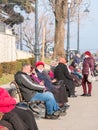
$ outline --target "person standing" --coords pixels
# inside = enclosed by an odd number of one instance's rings
[[[74,61],[73,61],[75,65],[78,65],[79,66],[81,60],[80,55],[79,53],[76,53],[74,59]]]
[[[92,87],[92,83],[88,81],[88,75],[90,70],[92,75],[93,75],[94,68],[94,64],[95,62],[93,57],[92,56],[91,52],[87,51],[84,53],[84,58],[85,56],[83,63],[82,73],[83,77],[82,81],[83,93],[81,96],[91,96]],[[88,86],[88,90],[87,92],[87,88]]]

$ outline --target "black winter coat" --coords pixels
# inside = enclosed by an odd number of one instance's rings
[[[25,110],[18,108],[16,108],[11,111],[7,113],[5,113],[1,121],[0,120],[0,125],[2,125],[6,127],[10,130],[38,130],[37,123],[36,125],[35,119],[33,113],[29,110]]]
[[[55,69],[54,71],[54,75],[57,80],[63,80],[65,84],[65,85],[69,85],[70,81],[73,81],[72,77],[71,77],[67,67],[65,64],[61,63],[59,63]]]
[[[70,93],[69,96],[72,95],[76,94],[75,93],[75,85],[73,79],[70,74],[66,65],[62,63],[59,63],[57,67],[56,67],[54,71],[54,75],[57,80],[63,80],[65,84],[66,88],[69,92]]]
[[[66,87],[65,89],[63,82],[62,83],[58,85],[56,84],[52,84],[50,77],[48,76],[46,72],[43,71],[42,73],[40,72],[36,69],[35,69],[37,73],[39,79],[44,81],[45,87],[46,85],[47,90],[53,93],[55,98],[58,103],[63,103],[68,102],[66,91]]]
[[[23,72],[20,71],[16,73],[15,76],[15,80],[19,87],[22,94],[22,95],[26,101],[30,101],[30,100],[36,93],[37,92],[42,92],[45,87],[36,83],[34,83],[30,76],[30,75],[27,74]]]

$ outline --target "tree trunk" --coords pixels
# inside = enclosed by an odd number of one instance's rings
[[[65,30],[64,26],[65,28],[65,23],[67,16],[67,0],[56,0],[55,5],[55,22],[56,20],[55,25],[55,42],[54,51],[53,58],[56,58],[60,56],[65,56],[64,44],[65,36]]]
[[[53,53],[54,58],[61,56],[65,56],[64,45],[65,33],[64,24],[66,24],[62,21],[64,20],[57,22],[56,21],[55,35],[55,42],[54,51],[54,55]]]

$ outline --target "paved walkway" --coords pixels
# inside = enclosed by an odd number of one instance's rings
[[[69,103],[67,103],[71,106],[70,107],[67,111],[67,115],[59,118],[60,119],[55,120],[39,119],[39,120],[37,119],[36,121],[38,125],[39,129],[40,130],[98,130],[98,76],[97,79],[95,83],[94,82],[93,87],[92,96],[90,97],[84,97],[80,96],[82,93],[82,87],[77,87],[76,90],[76,95],[79,97],[75,98],[69,98]],[[9,84],[5,85],[2,85],[0,86],[7,87],[9,86]]]
[[[93,88],[92,95],[91,97],[84,97],[80,96],[82,93],[82,87],[77,87],[76,90],[76,95],[79,97],[75,98],[69,98],[69,103],[67,104],[70,104],[70,108],[67,111],[67,115],[63,117],[59,117],[61,118],[57,120],[52,120],[42,119],[36,120],[39,128],[39,130],[98,130],[98,80],[93,84]]]

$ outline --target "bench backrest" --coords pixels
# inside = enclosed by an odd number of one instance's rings
[[[16,93],[17,96],[14,97],[18,98],[17,99],[18,101],[19,102],[21,102],[19,104],[23,106],[26,105],[23,103],[26,103],[28,107],[29,107],[32,112],[33,110],[33,114],[36,115],[34,116],[38,118],[45,117],[46,111],[45,102],[36,100],[36,101],[29,102],[25,102],[23,98],[20,90],[18,84],[14,81],[13,80],[10,84],[11,89],[12,88],[15,88],[16,92]],[[22,103],[24,104],[21,104]],[[16,97],[19,96],[17,97],[19,98]]]
[[[12,81],[10,84],[11,87],[15,87],[16,91],[16,94],[18,94],[19,102],[22,102],[23,100],[22,94],[21,93],[19,87],[15,81]]]

